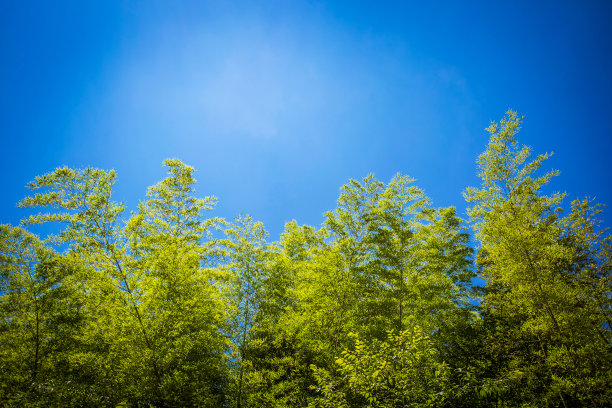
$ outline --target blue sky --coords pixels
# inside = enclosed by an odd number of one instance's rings
[[[466,186],[477,184],[475,159],[485,148],[488,136],[484,129],[510,107],[526,117],[519,140],[539,153],[555,151],[546,167],[562,170],[551,189],[567,191],[570,198],[595,195],[599,202],[612,204],[611,181],[608,160],[612,154],[612,2],[418,2],[182,1],[3,1],[0,5],[0,85],[0,119],[3,153],[0,168],[2,223],[15,223],[26,214],[14,206],[27,193],[26,182],[59,166],[114,168],[118,173],[115,198],[134,210],[148,187],[164,177],[163,159],[176,157],[197,168],[198,193],[220,198],[215,214],[231,219],[242,211],[263,222],[276,240],[287,220],[319,226],[324,211],[334,209],[340,186],[352,178],[361,178],[371,172],[385,182],[398,172],[412,176],[438,206],[455,205],[462,213],[466,207],[461,194]],[[612,217],[607,211],[604,224],[612,227]]]

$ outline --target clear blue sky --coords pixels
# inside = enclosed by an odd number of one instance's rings
[[[416,178],[437,206],[455,205],[464,212],[463,189],[477,181],[475,159],[488,143],[485,128],[511,108],[526,116],[520,141],[533,147],[535,152],[556,152],[546,166],[562,170],[551,188],[568,191],[570,198],[588,195],[612,205],[611,178],[608,162],[612,152],[612,1],[494,2],[490,1],[406,2],[192,1],[3,1],[0,5],[0,125],[2,140],[0,223],[15,223],[26,214],[14,206],[27,193],[26,182],[59,166],[114,168],[119,173],[115,198],[134,210],[148,187],[164,177],[162,159],[176,157],[197,168],[198,194],[219,197],[217,215],[231,218],[243,211],[264,222],[275,240],[288,220],[319,226],[323,212],[334,208],[341,184],[372,172],[386,182],[398,171]],[[612,225],[610,210],[605,216],[607,226]]]

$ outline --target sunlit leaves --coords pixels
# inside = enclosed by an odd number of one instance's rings
[[[331,372],[313,366],[318,386],[314,387],[321,395],[311,403],[310,407],[378,407],[382,408],[403,407],[429,407],[440,406],[450,393],[449,368],[445,363],[436,359],[436,350],[426,334],[416,326],[412,326],[401,333],[388,332],[386,341],[363,342],[357,335],[350,335],[354,340],[353,346],[343,351],[340,357],[336,358]]]
[[[523,119],[510,110],[502,121],[489,127],[490,141],[487,150],[479,156],[478,162],[482,183],[480,188],[467,188],[466,199],[475,205],[469,211],[480,245],[478,260],[483,276],[487,279],[488,292],[484,300],[484,311],[495,316],[500,325],[506,325],[507,335],[491,337],[508,360],[507,367],[500,367],[499,375],[511,390],[526,382],[529,386],[522,385],[524,395],[547,404],[554,400],[564,406],[574,405],[580,401],[598,405],[609,397],[601,384],[609,378],[612,365],[609,324],[605,320],[611,304],[609,272],[609,238],[597,230],[593,216],[595,212],[588,201],[574,201],[571,213],[564,217],[561,206],[564,193],[546,195],[543,190],[558,172],[554,170],[539,176],[538,170],[549,155],[541,155],[529,162],[530,148],[519,147],[516,137]],[[590,383],[580,379],[590,378]]]
[[[530,158],[531,150],[515,140],[523,120],[512,111],[499,123],[490,125],[490,144],[478,160],[481,186],[465,190],[478,243],[477,269],[486,282],[481,303],[475,298],[473,252],[469,234],[453,207],[436,208],[411,178],[398,174],[386,183],[369,176],[343,185],[336,208],[326,213],[320,228],[288,222],[278,242],[269,242],[263,224],[243,215],[230,222],[211,216],[217,199],[196,194],[194,169],[175,159],[164,161],[169,174],[150,188],[136,210],[127,216],[112,196],[115,171],[59,168],[30,182],[32,193],[19,207],[47,211],[25,218],[20,229],[0,225],[0,404],[8,406],[168,406],[243,407],[264,406],[371,407],[604,406],[612,398],[609,385],[612,380],[612,240],[597,219],[599,208],[588,199],[577,200],[565,211],[562,206],[563,193],[549,193],[548,184],[558,172],[539,172],[548,155]],[[24,228],[57,221],[57,233],[41,241]]]

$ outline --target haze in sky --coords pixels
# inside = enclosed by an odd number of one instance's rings
[[[562,170],[550,189],[568,191],[568,200],[587,195],[612,205],[611,178],[608,162],[612,154],[612,2],[423,2],[291,1],[234,2],[230,1],[105,1],[5,1],[0,4],[0,45],[2,50],[0,107],[3,159],[0,163],[2,223],[16,223],[27,214],[14,206],[26,193],[26,182],[59,166],[113,168],[118,172],[115,200],[123,201],[134,211],[149,186],[164,178],[163,159],[176,157],[197,169],[198,193],[220,198],[215,215],[231,219],[242,211],[263,222],[276,240],[288,220],[319,226],[323,212],[333,209],[342,184],[372,173],[385,182],[398,172],[413,176],[437,206],[455,206],[464,213],[463,189],[478,184],[476,158],[486,147],[488,122],[501,119],[509,107],[526,116],[518,141],[533,147],[534,153],[555,152],[544,168]],[[609,210],[604,224],[612,225]]]

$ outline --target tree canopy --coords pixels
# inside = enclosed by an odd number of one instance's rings
[[[18,206],[43,211],[25,218],[19,226],[0,225],[0,405],[11,407],[478,407],[542,407],[609,406],[612,402],[612,238],[596,218],[602,209],[589,198],[576,200],[564,207],[565,194],[549,190],[557,171],[542,172],[548,153],[531,158],[531,149],[516,141],[523,119],[511,110],[500,122],[490,124],[488,145],[477,161],[481,185],[465,189],[469,220],[461,220],[454,207],[436,207],[412,178],[399,173],[386,183],[370,175],[342,186],[336,208],[326,212],[320,227],[288,222],[278,242],[270,242],[263,224],[242,213],[231,222],[213,215],[217,198],[196,195],[194,169],[176,159],[164,161],[168,176],[148,190],[144,199],[132,213],[113,199],[114,170],[60,168],[36,178],[28,185],[32,192]],[[32,224],[57,223],[56,233],[41,238],[30,232]]]

